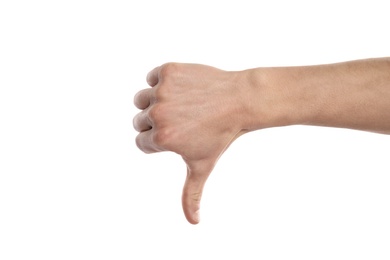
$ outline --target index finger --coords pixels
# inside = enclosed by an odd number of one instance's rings
[[[155,68],[148,73],[146,79],[147,83],[152,87],[154,87],[159,81],[159,74],[161,66],[159,66]]]

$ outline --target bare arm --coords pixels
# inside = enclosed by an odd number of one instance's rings
[[[146,153],[165,151],[172,151],[181,155],[187,165],[187,176],[183,191],[182,199],[185,216],[190,223],[195,224],[199,222],[199,213],[200,201],[204,184],[219,158],[231,143],[238,137],[247,132],[270,127],[293,125],[299,124],[349,128],[390,134],[390,58],[381,58],[324,65],[297,67],[258,68],[237,72],[229,72],[203,65],[168,63],[154,69],[148,74],[147,81],[152,88],[141,90],[135,97],[135,105],[142,111],[134,117],[134,128],[141,133],[136,138],[137,146]]]
[[[268,112],[273,118],[268,126],[298,124],[349,128],[390,134],[390,58],[381,58],[379,59],[359,60],[334,64],[300,67],[272,68],[260,68],[247,71],[254,81],[255,97],[260,95],[267,96],[266,100],[259,99],[260,103],[255,101],[257,110],[253,113],[259,113],[266,110],[263,106],[275,107],[274,113]],[[255,128],[262,128],[261,119],[257,117],[253,122]]]

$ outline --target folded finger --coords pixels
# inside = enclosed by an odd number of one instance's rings
[[[147,115],[147,110],[149,109],[146,109],[140,112],[134,117],[133,122],[134,129],[139,132],[141,132],[149,130],[152,128],[152,124]]]
[[[144,89],[140,91],[137,93],[136,94],[134,98],[134,105],[139,109],[144,109],[148,107],[150,105],[151,101],[152,93],[152,89],[150,88],[146,89]]]
[[[146,153],[153,153],[163,151],[160,149],[154,144],[153,139],[153,129],[149,129],[151,130],[144,131],[139,133],[136,138],[136,144],[138,148],[142,151]]]
[[[154,87],[159,81],[159,74],[161,67],[159,66],[150,71],[147,75],[146,80],[148,84],[152,87]]]

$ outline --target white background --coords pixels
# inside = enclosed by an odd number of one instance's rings
[[[389,31],[390,19],[387,1],[156,1],[10,1],[0,1],[0,259],[301,259],[390,259],[390,193],[389,136],[349,130],[298,126],[268,129],[248,134],[237,140],[221,158],[206,186],[202,202],[201,223],[195,227],[187,223],[182,212],[180,197],[185,175],[185,165],[178,156],[172,153],[145,155],[135,147],[132,118],[138,111],[133,105],[133,95],[146,86],[145,77],[149,70],[168,61],[202,63],[228,70],[238,70],[262,66],[310,65],[389,55],[390,37]]]

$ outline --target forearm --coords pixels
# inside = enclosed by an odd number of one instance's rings
[[[377,132],[390,134],[390,57],[378,59],[360,60],[334,64],[313,66],[295,67],[260,68],[243,72],[249,83],[250,93],[248,110],[251,115],[251,120],[247,122],[248,130],[253,130],[267,127],[300,124],[346,128]]]
[[[270,127],[300,124],[349,128],[390,134],[390,59],[373,59],[318,66],[263,68],[254,69],[238,72],[228,72],[204,65],[192,64],[168,63],[154,69],[147,75],[147,82],[152,88],[143,89],[135,95],[134,103],[141,111],[133,118],[134,127],[139,133],[136,139],[137,146],[146,153],[165,151],[171,151],[181,155],[187,166],[187,176],[183,191],[182,202],[185,215],[189,222],[195,224],[199,222],[199,210],[202,191],[208,177],[221,155],[237,137],[249,131]]]

